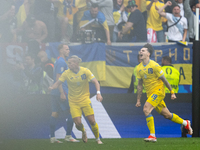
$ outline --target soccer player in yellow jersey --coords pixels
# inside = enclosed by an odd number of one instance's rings
[[[143,84],[144,84],[147,96],[147,100],[144,105],[143,110],[144,113],[146,117],[147,126],[148,126],[150,133],[149,137],[144,139],[145,141],[150,142],[156,142],[157,140],[155,134],[154,118],[153,117],[151,113],[154,108],[157,112],[165,117],[165,118],[170,120],[176,123],[181,124],[187,129],[188,133],[188,134],[192,135],[193,133],[189,120],[184,120],[177,115],[169,111],[164,101],[165,96],[165,92],[164,85],[164,83],[169,90],[170,90],[171,94],[171,98],[172,100],[176,99],[176,96],[173,91],[172,88],[166,79],[160,65],[154,61],[150,59],[150,57],[153,53],[153,49],[152,45],[148,44],[145,44],[141,49],[139,53],[140,57],[143,61],[138,65],[137,70],[138,83],[137,90],[137,100],[136,107],[140,107],[141,106],[140,97],[141,99]]]
[[[68,65],[69,69],[64,72],[59,79],[53,86],[49,87],[50,90],[56,89],[57,87],[65,81],[67,81],[68,87],[68,95],[70,110],[73,119],[77,129],[81,131],[82,131],[82,138],[83,142],[87,142],[87,137],[85,129],[81,121],[82,112],[84,113],[88,120],[90,124],[95,137],[98,144],[103,144],[100,139],[99,136],[99,129],[94,117],[94,112],[91,103],[90,98],[89,85],[89,81],[90,81],[95,84],[95,85],[97,92],[97,100],[101,102],[103,99],[100,92],[100,86],[97,80],[94,76],[89,69],[82,67],[79,66],[79,62],[81,62],[81,60],[78,56],[74,55],[68,59]]]

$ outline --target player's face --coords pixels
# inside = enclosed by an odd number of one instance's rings
[[[63,45],[62,51],[65,57],[68,57],[70,52],[69,47],[67,45]]]
[[[149,57],[150,55],[150,54],[147,48],[142,48],[139,53],[139,59],[143,60]]]
[[[77,69],[79,67],[77,62],[72,58],[70,59],[68,59],[68,65],[69,69],[73,71]]]

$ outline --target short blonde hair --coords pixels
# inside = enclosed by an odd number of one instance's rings
[[[69,59],[72,59],[73,58],[75,62],[79,63],[83,62],[81,61],[83,60],[76,55],[72,55]]]

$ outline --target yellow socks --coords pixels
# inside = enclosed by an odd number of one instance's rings
[[[176,123],[181,124],[183,123],[183,119],[181,118],[177,115],[173,113],[172,114],[171,122],[172,121]]]
[[[153,114],[149,114],[146,118],[147,125],[149,129],[150,133],[150,134],[155,136],[155,131],[154,118],[152,115]]]
[[[97,123],[93,124],[95,125],[91,125],[91,127],[96,139],[99,138],[99,128]]]

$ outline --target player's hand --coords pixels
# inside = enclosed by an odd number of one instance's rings
[[[171,94],[171,98],[172,100],[176,99],[176,95],[175,94]]]
[[[138,107],[142,106],[141,105],[141,102],[139,101],[138,100],[135,106]]]
[[[66,99],[66,95],[63,93],[60,94],[60,99],[63,101],[67,100]]]
[[[98,100],[96,101],[102,102],[103,98],[101,95],[102,94],[97,94],[96,99]]]

